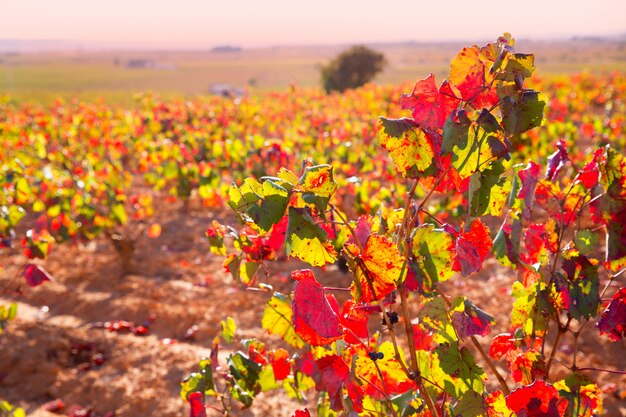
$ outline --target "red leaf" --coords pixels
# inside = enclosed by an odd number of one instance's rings
[[[551,181],[554,181],[556,177],[569,159],[565,146],[565,142],[562,140],[557,141],[557,151],[552,154],[548,159],[546,174],[546,178]]]
[[[305,408],[301,410],[296,410],[292,415],[291,417],[309,417],[311,416],[309,411],[308,408]]]
[[[452,323],[459,337],[464,338],[474,336],[476,335],[485,336],[490,333],[490,324],[495,323],[494,319],[488,314],[474,305],[468,300],[464,300],[464,311],[454,311],[451,315]]]
[[[467,232],[456,233],[456,256],[454,260],[453,267],[454,271],[461,271],[462,275],[466,276],[474,272],[480,271],[484,260],[491,249],[492,245],[489,228],[480,221],[480,219],[475,219]]]
[[[354,309],[354,300],[347,300],[343,305],[339,319],[341,324],[344,328],[345,336],[344,334],[344,339],[347,343],[352,344],[360,343],[359,338],[368,338],[368,329],[367,325],[369,316],[369,313],[362,309]]]
[[[544,378],[546,374],[545,365],[542,359],[542,356],[537,350],[531,349],[525,352],[521,352],[509,359],[509,367],[514,381],[523,384],[528,384],[540,378]]]
[[[343,333],[339,325],[339,320],[336,313],[327,299],[323,288],[316,280],[311,270],[299,270],[292,273],[292,278],[296,280],[294,291],[294,299],[292,303],[293,313],[293,321],[296,333],[305,341],[311,345],[317,346],[327,344],[341,337]]]
[[[424,328],[418,324],[413,324],[413,337],[415,348],[417,351],[421,350],[428,351],[432,350],[433,346],[433,332]]]
[[[286,236],[286,232],[288,224],[288,216],[283,216],[279,221],[279,222],[273,225],[271,231],[267,240],[268,244],[275,252],[279,250],[284,244]]]
[[[343,386],[349,384],[350,370],[344,361],[341,356],[333,355],[328,355],[316,361],[319,371],[320,372],[312,376],[316,384],[316,391],[326,391],[329,396],[331,409],[338,411],[343,409]]]
[[[514,340],[510,333],[503,333],[494,337],[490,346],[489,355],[493,358],[497,360],[501,359],[503,356],[507,355],[507,353],[516,348]]]
[[[206,410],[204,404],[203,394],[199,392],[192,392],[188,397],[188,401],[190,405],[190,417],[207,417]]]
[[[539,179],[540,169],[540,165],[530,161],[525,168],[519,171],[518,175],[522,184],[518,194],[518,198],[524,198],[524,207],[522,217],[525,220],[529,220],[536,187]]]
[[[36,287],[46,281],[51,281],[52,277],[44,268],[38,265],[34,264],[27,264],[22,275],[25,279],[27,284],[32,287]]]
[[[567,406],[567,401],[559,397],[557,390],[552,385],[548,384],[541,380],[539,380],[530,385],[519,388],[506,397],[506,405],[516,413],[520,413],[521,411],[525,411],[527,417],[559,417],[563,415]]]
[[[616,292],[607,308],[603,312],[597,326],[601,334],[608,334],[610,339],[613,341],[620,341],[626,334],[626,287],[622,287]]]
[[[279,381],[283,380],[289,376],[291,369],[291,365],[289,357],[289,353],[285,349],[279,348],[274,351],[270,353],[270,361],[274,374],[275,379]]]
[[[424,128],[437,131],[442,129],[445,122],[451,112],[458,106],[460,99],[454,94],[449,83],[445,80],[438,90],[435,81],[435,76],[431,73],[429,77],[417,82],[411,94],[404,94],[401,99],[401,104],[404,109],[411,109],[414,120]]]
[[[371,223],[373,222],[372,216],[367,215],[363,215],[358,218],[355,229],[355,234],[361,246],[365,246],[369,237],[372,233]],[[351,235],[348,241],[354,243],[354,237]]]
[[[583,184],[583,186],[589,190],[595,186],[598,182],[600,173],[599,170],[598,161],[602,155],[603,149],[599,147],[594,153],[592,161],[588,162],[579,173],[575,180]]]

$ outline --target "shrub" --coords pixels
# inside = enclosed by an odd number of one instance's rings
[[[322,67],[321,71],[323,86],[326,92],[338,91],[341,92],[347,89],[360,87],[373,79],[378,73],[382,71],[387,62],[384,55],[365,46],[354,46],[340,54],[327,65]]]

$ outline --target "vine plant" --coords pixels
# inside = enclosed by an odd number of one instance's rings
[[[182,384],[181,394],[191,405],[191,416],[205,416],[207,406],[229,416],[236,401],[249,408],[256,394],[282,386],[290,396],[303,399],[307,388],[318,391],[317,415],[464,416],[592,416],[601,409],[600,393],[587,372],[608,370],[579,367],[576,360],[577,343],[588,323],[600,316],[595,326],[612,340],[620,340],[626,332],[626,288],[619,289],[603,312],[602,299],[626,267],[626,160],[608,145],[589,155],[580,167],[570,160],[565,142],[559,142],[544,171],[536,161],[521,165],[514,157],[523,133],[542,124],[544,103],[537,92],[523,87],[534,70],[534,55],[515,53],[513,39],[506,34],[486,46],[464,48],[451,62],[449,80],[437,86],[433,75],[416,83],[414,91],[401,97],[402,107],[411,111],[411,117],[380,120],[379,139],[409,191],[401,206],[351,220],[335,194],[338,187],[330,165],[305,166],[300,176],[283,168],[275,177],[249,178],[230,189],[230,205],[244,224],[240,231],[214,222],[207,232],[213,253],[226,256],[225,267],[241,282],[252,287],[264,266],[284,248],[286,255],[320,268],[343,258],[353,276],[350,288],[324,287],[309,268],[292,271],[293,293],[281,294],[265,283],[257,286],[269,293],[261,327],[285,340],[287,348],[270,348],[257,339],[241,340],[242,349],[228,355],[225,366],[217,359],[220,343],[233,343],[235,325],[231,317],[222,322],[223,332],[213,343],[212,352]],[[479,271],[491,252],[505,266],[516,271],[509,331],[495,336],[487,347],[477,338],[490,335],[494,318],[463,296],[448,297],[440,283],[455,277],[461,279]],[[433,200],[445,194],[462,196],[464,211],[455,219],[432,211]],[[567,332],[575,339],[571,364],[558,361],[555,354]],[[235,251],[229,255],[224,241],[232,237]],[[309,409],[296,410],[293,416],[309,416]],[[562,367],[559,379],[551,378],[556,366]],[[502,226],[489,227],[499,218]],[[606,249],[598,244],[605,236]]]

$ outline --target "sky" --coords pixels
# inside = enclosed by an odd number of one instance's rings
[[[280,45],[309,45],[442,40],[492,40],[504,32],[510,32],[516,39],[550,39],[577,36],[598,36],[626,34],[626,0],[501,0],[497,2],[474,0],[377,0],[219,0],[2,0],[0,7],[0,39],[58,40],[115,48],[158,48],[187,49],[204,48],[227,44],[245,47],[262,47]]]

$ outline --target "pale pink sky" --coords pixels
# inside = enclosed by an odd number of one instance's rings
[[[103,46],[178,48],[208,47],[223,44],[234,44],[246,47],[292,44],[321,44],[388,41],[472,40],[493,39],[503,32],[511,32],[515,38],[551,38],[578,35],[609,35],[626,33],[626,0],[524,0],[489,2],[477,0],[379,0],[375,1],[355,0],[175,0],[0,0],[0,38],[67,40],[77,42],[96,43]]]

